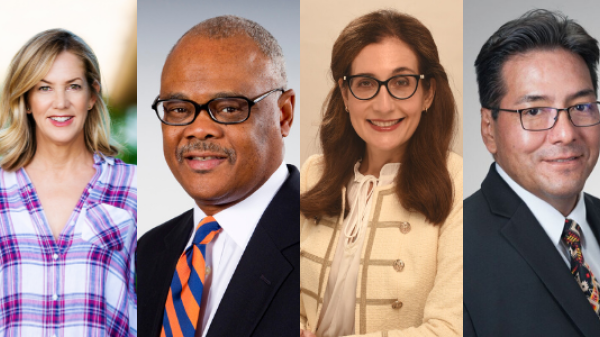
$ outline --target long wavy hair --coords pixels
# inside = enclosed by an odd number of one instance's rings
[[[435,79],[436,89],[434,100],[426,113],[422,113],[419,125],[409,140],[401,161],[401,166],[395,180],[395,193],[404,208],[422,213],[430,223],[441,225],[450,213],[454,197],[452,181],[446,165],[454,130],[457,111],[456,104],[448,83],[448,78],[439,60],[438,52],[431,33],[422,23],[413,17],[393,10],[379,10],[360,17],[352,21],[341,33],[334,44],[330,69],[334,84],[323,106],[323,119],[320,126],[319,135],[324,157],[324,168],[323,175],[315,186],[301,196],[301,212],[307,217],[338,216],[342,209],[342,201],[341,188],[347,185],[353,175],[354,164],[364,156],[366,145],[353,129],[349,116],[346,112],[341,89],[337,84],[339,80],[350,73],[352,63],[358,54],[365,46],[381,42],[384,38],[395,37],[406,43],[417,56],[420,74],[426,74],[422,89],[429,90],[431,83],[431,79]]]
[[[117,145],[110,144],[110,119],[107,107],[102,98],[101,76],[97,59],[90,47],[78,36],[66,30],[60,29],[51,29],[40,33],[29,40],[17,53],[12,60],[4,82],[0,99],[0,167],[8,171],[14,171],[29,164],[35,154],[37,147],[35,133],[36,126],[33,117],[26,113],[27,99],[27,94],[36,84],[40,82],[49,71],[58,55],[64,51],[68,51],[76,56],[83,62],[86,79],[92,95],[96,96],[96,101],[92,109],[88,113],[84,126],[84,135],[86,148],[92,153],[97,153],[108,156],[116,156],[119,151]],[[95,90],[94,83],[101,87],[99,91]]]

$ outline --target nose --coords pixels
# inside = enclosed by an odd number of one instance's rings
[[[68,107],[68,100],[66,92],[61,90],[56,90],[55,93],[54,102],[53,107],[60,110],[65,109]]]
[[[553,128],[549,130],[549,136],[552,143],[558,143],[567,144],[572,142],[577,139],[578,132],[578,128],[573,125],[569,117],[569,114],[567,110],[558,111],[557,119]]]
[[[382,85],[377,95],[373,98],[374,102],[373,107],[376,111],[386,113],[384,112],[389,112],[393,110],[394,102],[394,98],[390,94],[386,86]]]
[[[196,118],[193,123],[184,127],[184,137],[189,138],[195,138],[203,140],[211,138],[219,138],[223,137],[224,133],[224,127],[228,126],[217,123],[210,118],[209,113],[206,109],[202,109]]]

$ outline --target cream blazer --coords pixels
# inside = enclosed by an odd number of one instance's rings
[[[361,256],[356,293],[355,326],[356,335],[377,337],[436,336],[463,336],[462,312],[463,292],[463,177],[462,157],[450,152],[448,159],[448,168],[454,184],[454,202],[450,215],[441,227],[427,222],[422,214],[402,208],[393,190],[394,184],[375,188],[372,197],[373,201]],[[300,328],[315,331],[322,307],[325,289],[339,236],[342,231],[344,209],[339,216],[309,219],[300,214],[300,287]],[[324,164],[322,155],[314,155],[307,160],[301,171],[301,194],[317,183],[322,174]],[[345,200],[346,192],[345,186],[341,192]]]

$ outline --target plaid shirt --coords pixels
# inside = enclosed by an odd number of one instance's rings
[[[135,292],[135,252],[137,245],[137,182],[136,167],[113,158],[94,155],[96,174],[88,184],[58,240],[54,239],[35,190],[24,169],[13,172],[0,171],[0,336],[30,337],[137,336],[137,300]]]

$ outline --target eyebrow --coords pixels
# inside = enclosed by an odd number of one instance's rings
[[[231,91],[229,92],[220,92],[213,94],[209,100],[220,98],[241,97],[246,97],[242,94],[237,92]],[[176,93],[170,93],[166,95],[165,94],[165,98],[159,98],[164,100],[168,99],[172,99],[191,100],[191,98],[187,95],[183,93],[179,92],[174,92]]]
[[[79,77],[72,79],[66,82],[67,83],[71,83],[76,81],[79,80],[84,81]],[[40,81],[48,84],[53,84],[53,83],[47,80],[43,79]]]
[[[548,96],[544,95],[524,95],[516,101],[516,104],[525,103],[537,102],[542,101],[546,101],[550,100]],[[567,101],[572,101],[576,99],[592,95],[594,95],[594,90],[590,89],[584,89],[572,94],[567,97]]]
[[[392,71],[393,76],[397,75],[399,73],[406,72],[410,72],[413,74],[417,74],[418,72],[410,68],[406,67],[398,67]],[[353,76],[361,75],[365,75],[373,77],[375,77],[376,76],[372,73],[359,73]]]

